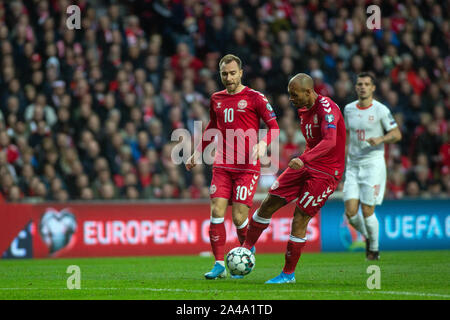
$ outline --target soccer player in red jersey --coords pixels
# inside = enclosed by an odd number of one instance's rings
[[[273,214],[280,208],[297,198],[289,239],[285,255],[285,265],[280,275],[265,283],[288,283],[295,282],[294,272],[306,240],[307,225],[312,217],[319,213],[320,209],[336,188],[344,172],[345,162],[346,129],[343,117],[339,108],[330,98],[319,95],[314,91],[314,84],[312,78],[306,74],[300,73],[293,77],[288,84],[288,91],[291,103],[298,109],[302,133],[306,139],[307,147],[302,155],[290,161],[287,168],[273,184],[267,196],[250,220],[246,239],[243,245],[247,249],[253,247],[260,235],[269,225]]]
[[[210,120],[203,134],[202,141],[186,163],[187,170],[193,169],[205,149],[215,137],[218,142],[213,167],[213,174],[210,188],[211,208],[209,236],[215,262],[213,269],[204,275],[208,279],[222,278],[226,276],[226,271],[224,263],[224,253],[226,238],[226,232],[224,224],[224,218],[228,204],[232,204],[232,218],[237,230],[238,238],[241,244],[245,239],[248,227],[248,215],[257,186],[260,174],[260,163],[259,158],[264,155],[271,140],[279,134],[279,128],[276,120],[276,116],[270,104],[263,94],[243,85],[241,81],[243,74],[242,63],[239,57],[230,54],[225,56],[220,60],[219,65],[221,80],[226,89],[212,94],[210,101]],[[257,141],[261,118],[270,130],[258,143]]]

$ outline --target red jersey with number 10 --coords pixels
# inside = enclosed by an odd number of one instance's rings
[[[301,130],[306,140],[307,144],[305,151],[299,158],[303,161],[306,167],[326,173],[340,180],[344,172],[345,166],[346,129],[342,114],[339,108],[330,98],[319,95],[314,104],[310,109],[303,108],[298,110],[298,114],[301,122]]]
[[[230,94],[225,90],[214,93],[211,97],[210,102],[210,121],[203,135],[202,144],[202,152],[211,141],[209,137],[205,139],[205,135],[209,129],[216,129],[220,131],[220,137],[216,137],[217,141],[217,147],[213,167],[224,168],[234,171],[239,171],[260,172],[260,164],[259,160],[253,161],[251,157],[253,145],[258,142],[260,123],[261,118],[269,128],[267,135],[263,138],[269,145],[271,136],[276,136],[278,133],[271,134],[273,130],[278,130],[278,126],[276,120],[276,116],[270,104],[263,94],[246,86],[243,90],[235,94]]]

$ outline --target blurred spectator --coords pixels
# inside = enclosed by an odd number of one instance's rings
[[[100,186],[99,191],[100,200],[101,199],[106,200],[110,200],[115,198],[116,196],[117,198],[117,193],[115,188],[113,184],[110,182],[108,183],[106,183]]]
[[[420,187],[417,181],[413,180],[411,180],[411,181],[407,183],[406,190],[406,196],[409,197],[416,197],[420,196]]]
[[[9,190],[8,199],[8,201],[13,202],[20,202],[23,196],[21,190],[17,185],[13,185]]]
[[[440,147],[442,143],[442,138],[439,134],[438,130],[439,130],[437,123],[433,121],[428,124],[423,133],[418,136],[416,143],[415,150],[415,154],[422,153],[426,155],[432,168],[437,164]]]
[[[196,173],[198,174],[194,174],[192,185],[190,186],[188,190],[189,190],[188,198],[192,199],[207,198],[209,195],[209,189],[206,185],[204,176],[200,173]]]
[[[131,185],[129,186],[127,186],[125,192],[125,199],[130,200],[135,200],[139,198],[139,192],[137,188],[135,186]]]
[[[87,187],[86,187],[81,190],[80,199],[85,200],[93,200],[94,198],[94,194],[91,188]]]
[[[387,188],[387,197],[393,199],[400,199],[404,197],[405,193],[405,178],[403,174],[399,171],[397,170],[392,172],[388,175]]]
[[[170,60],[170,65],[175,72],[175,76],[177,83],[181,83],[183,77],[183,73],[188,69],[193,69],[195,72],[196,79],[198,70],[202,68],[203,65],[200,59],[192,55],[190,51],[189,46],[185,43],[182,42],[177,45],[176,54],[173,55]]]
[[[0,130],[0,152],[4,152],[5,156],[6,156],[6,160],[9,164],[13,164],[19,159],[20,155],[19,151],[16,145],[12,143],[7,131],[3,130]]]

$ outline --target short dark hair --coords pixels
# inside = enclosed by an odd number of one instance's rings
[[[219,62],[219,70],[223,63],[227,64],[233,62],[231,61],[235,61],[238,65],[240,70],[241,68],[242,70],[242,62],[240,58],[232,54],[228,54],[221,58],[221,59]]]
[[[369,72],[362,72],[357,75],[357,78],[369,77],[371,80],[373,85],[376,85],[375,75],[374,77],[373,73]]]

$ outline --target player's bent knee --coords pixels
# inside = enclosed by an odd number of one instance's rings
[[[233,224],[237,227],[243,225],[247,218],[248,220],[248,217],[246,216],[233,216],[232,218]]]
[[[354,216],[358,213],[359,201],[355,200],[347,200],[345,203],[345,213],[348,218],[350,218]]]
[[[261,205],[258,212],[258,215],[264,218],[271,218],[271,217],[275,212],[286,204],[286,200],[280,197],[275,196],[268,194]]]
[[[225,216],[225,214],[227,207],[227,202],[223,201],[220,200],[222,199],[216,198],[219,200],[213,199],[216,201],[212,201],[211,204],[211,216],[215,218],[221,218]]]
[[[216,209],[212,208],[214,209],[211,209],[211,217],[216,218],[223,218],[225,216],[225,212],[221,210]]]
[[[233,205],[232,218],[233,222],[235,226],[240,226],[244,223],[247,218],[248,220],[249,207],[245,205],[239,204],[241,205]]]
[[[345,210],[345,215],[349,218],[350,218],[356,215],[359,212],[356,210]]]
[[[361,206],[362,212],[364,217],[368,217],[374,214],[375,209],[375,205],[368,205],[362,204]]]

